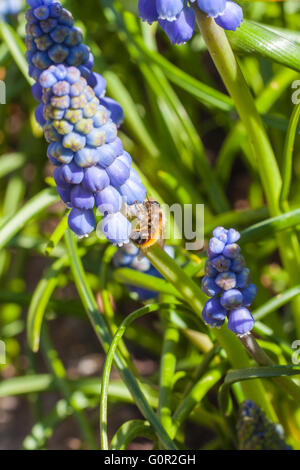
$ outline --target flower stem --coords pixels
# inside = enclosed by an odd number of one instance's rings
[[[195,8],[197,24],[206,43],[211,56],[221,76],[227,89],[234,100],[237,110],[245,126],[250,140],[253,157],[257,164],[264,187],[267,199],[270,207],[270,211],[274,216],[280,214],[279,205],[279,199],[282,182],[277,162],[267,135],[262,121],[256,108],[254,100],[223,29],[218,26],[212,18],[208,17],[197,8]]]
[[[196,20],[202,35],[206,43],[211,56],[228,91],[234,100],[237,110],[249,137],[253,159],[257,166],[265,193],[271,216],[275,217],[281,214],[280,200],[282,181],[278,164],[261,118],[256,108],[254,100],[238,63],[223,29],[218,26],[212,18],[206,16],[199,8],[195,7]],[[295,280],[300,278],[300,248],[296,234],[292,230],[277,234],[277,239],[282,262],[289,275],[291,286]],[[292,303],[296,329],[300,335],[300,295]]]
[[[255,338],[252,333],[239,338],[241,342],[245,348],[258,364],[262,366],[270,366],[274,365],[272,360],[258,344]],[[273,381],[275,382],[283,388],[296,400],[300,403],[300,388],[295,382],[290,379],[286,377],[281,377],[275,378],[274,376]]]

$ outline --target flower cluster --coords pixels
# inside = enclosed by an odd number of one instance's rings
[[[120,140],[117,136],[117,128],[123,117],[123,111],[119,104],[105,96],[106,82],[102,76],[92,71],[94,60],[89,48],[82,43],[82,32],[74,26],[72,15],[55,0],[26,0],[31,7],[26,14],[27,21],[26,32],[27,59],[29,63],[29,73],[36,81],[32,88],[33,95],[40,103],[36,111],[36,119],[43,128],[45,137],[49,144],[47,154],[52,164],[56,166],[54,177],[60,197],[72,209],[69,216],[69,227],[80,237],[88,235],[96,226],[94,206],[104,215],[102,222],[102,231],[110,242],[120,245],[129,241],[131,225],[121,211],[123,203],[130,206],[136,203],[142,203],[146,196],[146,191],[137,173],[132,167],[132,159],[124,149]]]
[[[131,225],[120,211],[123,201],[129,205],[144,201],[146,193],[137,173],[131,166],[132,160],[129,154],[124,150],[121,142],[117,135],[117,127],[109,117],[107,109],[101,105],[93,89],[89,86],[76,67],[67,67],[63,65],[50,67],[40,75],[40,84],[43,90],[42,97],[42,103],[38,109],[36,115],[38,120],[43,126],[46,139],[49,144],[47,153],[50,160],[56,166],[54,177],[60,197],[68,206],[72,207],[69,217],[69,226],[78,236],[84,236],[94,230],[96,223],[93,210],[94,206],[103,214],[102,229],[109,241],[116,244],[120,244],[128,242],[131,229]]]
[[[29,75],[38,83],[41,72],[53,65],[63,64],[67,66],[74,66],[78,68],[83,77],[87,79],[88,83],[94,90],[101,103],[108,109],[111,119],[119,126],[123,119],[123,111],[120,105],[109,97],[105,97],[106,89],[106,82],[103,76],[92,71],[94,63],[94,58],[88,47],[82,42],[83,38],[81,30],[74,26],[74,20],[71,13],[68,10],[64,9],[58,0],[26,0],[31,8],[26,13],[26,46],[27,50],[26,57],[29,64]],[[38,84],[32,92],[37,96],[41,93],[37,91]]]
[[[197,5],[202,11],[215,20],[218,25],[224,29],[235,31],[241,24],[243,20],[243,12],[240,6],[231,0],[139,0],[139,17],[150,24],[157,21],[168,36],[172,44],[179,44],[186,43],[193,36],[195,23],[195,16],[193,4]]]
[[[259,407],[252,400],[245,400],[241,406],[237,426],[239,445],[239,450],[291,450],[291,447],[284,442],[284,437],[282,429],[280,425],[270,422],[266,416]]]
[[[130,243],[118,249],[113,259],[114,266],[120,268],[127,267],[146,274],[160,278],[162,278],[162,276],[146,257],[141,255],[138,248],[132,243]],[[129,291],[135,293],[140,301],[147,300],[157,297],[157,292],[143,288],[130,285],[126,285]],[[170,246],[166,246],[165,251],[174,259],[174,249]]]
[[[0,0],[0,20],[1,20],[5,21],[8,14],[9,15],[17,15],[21,10],[23,6],[23,0]]]
[[[240,237],[239,232],[232,228],[227,230],[222,227],[217,227],[213,232],[213,237],[210,239],[207,253],[208,257],[205,266],[205,275],[202,281],[202,289],[205,294],[212,298],[207,301],[203,310],[203,318],[206,324],[213,327],[222,327],[228,312],[229,314],[228,328],[236,334],[240,336],[244,335],[251,331],[254,325],[254,320],[250,312],[246,307],[249,307],[254,300],[257,292],[256,286],[251,283],[251,277],[249,269],[246,266],[244,257],[240,253],[240,246],[236,243]]]

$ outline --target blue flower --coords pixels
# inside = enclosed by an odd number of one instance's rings
[[[193,4],[209,16],[215,19],[218,25],[225,29],[236,31],[234,30],[241,25],[243,18],[243,12],[240,6],[232,1],[224,0],[139,0],[138,6],[139,8],[139,17],[150,24],[157,21],[168,36],[172,44],[182,44],[187,42],[193,36],[195,21],[195,16]]]
[[[129,243],[129,239],[131,231],[131,224],[121,212],[115,212],[117,213],[109,214],[105,215],[102,221],[102,230],[107,239],[112,243],[120,245],[124,244]]]
[[[285,443],[283,430],[280,425],[270,422],[266,416],[256,403],[250,400],[245,400],[240,407],[237,425],[237,434],[240,450],[293,450],[290,446]]]
[[[208,16],[215,17],[221,14],[225,11],[226,5],[226,0],[196,0],[197,5],[203,12],[207,13]]]
[[[195,14],[193,9],[189,7],[185,7],[179,14],[174,21],[166,20],[159,20],[159,24],[168,36],[172,44],[178,44],[186,43],[192,36],[194,31],[195,19]]]
[[[205,304],[203,311],[203,319],[210,327],[221,326],[224,322],[227,313],[229,317],[228,328],[236,334],[241,336],[250,332],[254,325],[254,320],[250,312],[246,307],[250,306],[254,300],[257,292],[256,286],[251,283],[251,277],[250,272],[246,265],[244,257],[240,253],[240,246],[236,243],[240,237],[239,232],[234,229],[227,230],[222,227],[217,227],[213,232],[213,237],[209,240],[208,251],[208,258],[205,264],[205,275],[202,280],[202,290],[208,296],[213,298]],[[222,322],[219,318],[220,310],[222,313],[226,312]]]
[[[94,213],[97,208],[104,217],[102,222],[103,230],[109,241],[115,244],[123,244],[129,239],[131,224],[120,212],[123,203],[129,205],[143,202],[147,193],[136,172],[131,168],[132,160],[117,136],[117,128],[123,119],[123,110],[117,102],[105,96],[106,82],[102,76],[92,71],[94,59],[88,47],[82,43],[82,32],[74,26],[74,21],[70,12],[62,7],[58,0],[27,0],[31,9],[26,12],[26,43],[30,74],[36,81],[32,88],[33,97],[40,103],[36,111],[37,120],[43,128],[45,137],[49,144],[47,152],[48,158],[55,167],[54,176],[58,193],[65,204],[72,209],[69,215],[69,227],[80,237],[86,236],[95,229],[96,221]]]
[[[176,20],[178,16],[182,11],[183,10],[185,1],[183,0],[156,0],[156,9],[158,14],[158,18],[162,20],[167,20],[170,22],[172,22]]]
[[[239,5],[232,1],[227,1],[225,11],[215,18],[216,23],[221,27],[226,30],[230,30],[235,31],[239,27],[240,27],[243,20],[243,10]]]
[[[139,16],[142,20],[147,22],[150,24],[158,20],[158,12],[156,6],[156,0],[139,0],[138,5],[139,12]]]

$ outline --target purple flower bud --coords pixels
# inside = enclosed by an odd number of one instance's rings
[[[121,127],[119,126],[123,123],[124,117],[124,113],[123,109],[120,104],[111,98],[107,97],[103,97],[100,99],[100,103],[109,111],[111,120],[115,123],[117,127]]]
[[[227,291],[228,290],[233,289],[237,286],[237,282],[235,273],[229,271],[227,272],[219,273],[215,280],[215,283],[222,289]]]
[[[239,255],[240,251],[240,247],[236,243],[232,243],[226,245],[223,251],[223,255],[231,259],[235,258]]]
[[[82,183],[83,187],[87,190],[95,193],[96,192],[101,191],[109,185],[110,181],[108,176],[105,170],[98,166],[93,166],[84,170],[84,178]]]
[[[86,167],[91,166],[97,163],[98,161],[98,155],[97,150],[89,147],[85,147],[80,150],[76,152],[75,157],[76,164],[81,167]]]
[[[37,83],[35,83],[31,88],[33,96],[36,100],[36,101],[41,102],[42,100],[42,86]]]
[[[158,14],[156,6],[156,0],[139,0],[138,5],[139,12],[139,16],[142,20],[147,22],[150,24],[154,23],[153,22],[158,20]]]
[[[209,252],[211,257],[213,257],[222,254],[225,247],[225,244],[217,238],[214,237],[210,239],[209,244]]]
[[[82,168],[78,166],[75,162],[71,162],[71,163],[67,165],[63,165],[61,168],[61,176],[64,180],[66,182],[70,184],[80,184],[82,181],[84,176],[84,172]]]
[[[218,327],[222,326],[225,320],[226,316],[226,311],[222,306],[218,297],[212,297],[214,298],[208,300],[204,306],[202,314],[204,322],[210,326],[213,327]]]
[[[119,191],[122,196],[123,196],[124,200],[128,205],[131,205],[137,203],[142,203],[146,197],[146,190],[142,184],[135,181],[130,178],[123,184],[123,185],[119,187]]]
[[[49,145],[49,146],[47,150],[47,154],[49,158],[51,157],[57,160],[61,163],[69,164],[73,160],[74,154],[72,151],[63,147],[60,142],[54,142]]]
[[[212,259],[211,263],[213,268],[217,271],[221,273],[222,272],[229,271],[229,270],[231,266],[231,260],[222,255],[220,255]]]
[[[120,211],[122,204],[122,198],[117,190],[112,186],[110,185],[102,190],[96,193],[95,198],[96,205],[98,209],[101,213],[115,213]]]
[[[31,8],[36,8],[42,5],[42,1],[40,0],[26,0],[28,4]]]
[[[257,288],[254,284],[250,284],[250,285],[241,291],[243,296],[243,305],[247,307],[249,307],[255,299],[255,298],[257,294]]]
[[[215,228],[213,232],[213,236],[217,238],[221,241],[226,244],[227,242],[227,236],[228,230],[227,230],[223,227],[220,226],[220,227]]]
[[[226,0],[197,0],[197,4],[199,8],[210,16],[215,17],[219,15],[225,11],[226,5]]]
[[[254,325],[254,320],[249,310],[243,307],[233,310],[232,310],[229,315],[228,328],[234,333],[239,336],[243,336],[251,331]]]
[[[243,296],[241,292],[237,289],[231,289],[224,292],[223,293],[220,300],[223,307],[227,310],[232,310],[242,306],[243,302]]]
[[[82,210],[75,208],[73,208],[70,213],[68,219],[69,228],[76,234],[80,237],[86,236],[92,232],[95,228],[96,222],[93,210]]]
[[[88,79],[88,83],[94,90],[95,94],[99,99],[103,97],[105,95],[106,89],[106,81],[103,76],[95,72],[93,72],[89,75]]]
[[[64,189],[58,186],[56,188],[58,194],[63,202],[69,207],[70,207],[71,203],[71,190],[69,189]]]
[[[240,238],[240,233],[236,230],[232,228],[230,228],[227,232],[227,243],[230,244],[236,243]]]
[[[245,259],[242,255],[238,255],[237,257],[232,260],[231,265],[231,270],[237,273],[238,272],[242,271],[243,269],[246,265]]]
[[[93,209],[93,208],[95,204],[95,200],[94,196],[92,192],[88,191],[81,185],[75,185],[71,191],[71,202],[73,207],[83,210],[88,210]]]
[[[216,277],[218,273],[218,271],[213,267],[211,259],[210,261],[208,258],[205,264],[205,274],[210,277]]]
[[[192,36],[194,31],[195,19],[195,14],[193,9],[189,7],[185,7],[181,12],[175,21],[159,20],[159,24],[168,36],[172,44],[177,44],[177,45],[186,43]]]
[[[156,0],[156,7],[158,14],[159,19],[171,21],[177,20],[176,19],[181,12],[184,6],[184,0]]]
[[[229,30],[236,31],[237,28],[240,27],[243,20],[243,11],[241,7],[237,4],[231,1],[226,1],[226,7],[224,12],[220,15],[215,18],[216,23],[221,27],[226,30]]]
[[[207,296],[211,297],[216,295],[221,292],[221,290],[219,286],[217,286],[213,278],[206,276],[204,276],[202,280],[202,284],[201,286],[202,290]]]
[[[100,165],[104,168],[105,168],[112,164],[112,163],[117,156],[115,147],[114,143],[110,143],[112,144],[107,144],[103,145],[97,149],[99,160],[98,159],[99,165]]]
[[[132,163],[132,159],[129,153],[125,151],[124,150],[123,154],[118,157],[118,160],[121,161],[131,170],[131,169],[135,171],[135,170],[131,168]]]
[[[112,243],[116,245],[122,245],[127,242],[128,244],[131,231],[131,225],[124,215],[119,212],[113,214],[109,214],[104,217],[102,221],[102,230],[107,239]]]
[[[35,113],[35,117],[39,125],[42,127],[46,124],[46,121],[44,117],[44,105],[42,103],[36,108]]]
[[[251,276],[250,271],[248,268],[244,268],[241,272],[237,274],[236,279],[236,286],[241,289],[248,287],[251,282]]]
[[[116,187],[120,186],[126,182],[130,175],[130,170],[128,166],[118,157],[113,162],[110,166],[106,168],[107,175],[108,175],[112,186]]]
[[[62,175],[62,167],[58,167],[56,168],[55,169],[53,175],[56,185],[63,189],[67,190],[71,190],[72,189],[69,183],[67,183],[64,179]]]

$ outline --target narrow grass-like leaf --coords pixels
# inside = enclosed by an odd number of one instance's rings
[[[256,320],[261,320],[271,313],[275,311],[292,300],[295,297],[300,294],[300,284],[279,294],[264,304],[253,311],[253,315]]]
[[[26,158],[24,154],[20,153],[9,153],[11,154],[6,154],[1,156],[0,159],[0,178],[4,177],[10,173],[19,169],[23,166],[26,160]]]
[[[26,50],[23,42],[18,35],[10,25],[5,22],[0,21],[0,35],[2,38],[3,42],[5,42],[13,58],[17,65],[29,84],[31,85],[35,82],[29,76],[27,71],[28,67],[27,63],[25,59],[25,54]]]
[[[63,267],[68,264],[68,257],[66,256],[55,261],[51,267],[47,269],[38,284],[32,296],[31,302],[29,307],[27,319],[27,340],[30,348],[35,352],[37,352],[39,348],[41,328],[44,315],[50,299],[59,281],[59,275]]]
[[[293,366],[285,365],[283,366],[275,366],[247,368],[243,369],[230,371],[226,376],[223,384],[219,391],[219,404],[222,411],[226,416],[229,411],[229,392],[230,388],[234,383],[239,382],[256,379],[271,378],[278,378],[282,377],[300,375],[300,366]]]
[[[31,219],[39,214],[52,204],[60,199],[59,198],[55,189],[51,188],[52,189],[45,189],[35,196],[29,201],[12,217],[6,222],[5,226],[0,229],[0,250],[8,243],[10,239],[28,223]]]
[[[119,343],[126,331],[127,326],[128,326],[137,319],[145,315],[156,311],[163,306],[160,304],[153,304],[144,307],[128,315],[119,327],[111,343],[107,354],[102,377],[102,381],[100,401],[100,410],[101,446],[102,450],[108,450],[107,423],[107,402],[109,382],[111,369]],[[151,421],[149,421],[159,434],[157,435],[164,435],[165,431],[160,422],[153,422],[152,416],[150,416]],[[168,437],[172,450],[176,449],[176,447],[172,440]]]
[[[296,43],[291,41],[285,37],[266,28],[261,24],[247,20],[244,20],[240,28],[237,29],[236,32],[227,32],[227,35],[234,50],[238,53],[256,55],[260,57],[268,58],[270,60],[298,71],[300,71],[300,46]]]
[[[274,237],[276,233],[295,227],[300,224],[300,209],[295,209],[295,210],[285,213],[276,217],[270,218],[264,221],[250,227],[246,229],[241,232],[241,244],[258,241],[268,237]]]
[[[288,204],[288,200],[292,178],[293,166],[293,157],[296,133],[300,117],[300,103],[294,107],[293,112],[291,116],[289,126],[286,137],[282,161],[282,165],[281,169],[282,175],[282,185],[280,197],[280,201],[283,211]]]
[[[126,422],[118,429],[111,442],[110,450],[126,450],[128,446],[132,441],[138,437],[142,437],[147,438],[151,440],[155,440],[155,435],[149,423],[141,420],[132,420]]]
[[[74,236],[68,229],[65,236],[66,245],[69,253],[70,264],[73,274],[76,286],[84,306],[98,338],[107,352],[112,340],[104,319],[99,312],[89,284],[87,282],[85,273],[80,259],[78,253]],[[160,439],[168,449],[175,449],[174,445],[165,431],[162,427],[142,391],[139,384],[118,353],[115,354],[115,362],[121,376],[129,389],[136,404],[146,419],[152,425]]]

